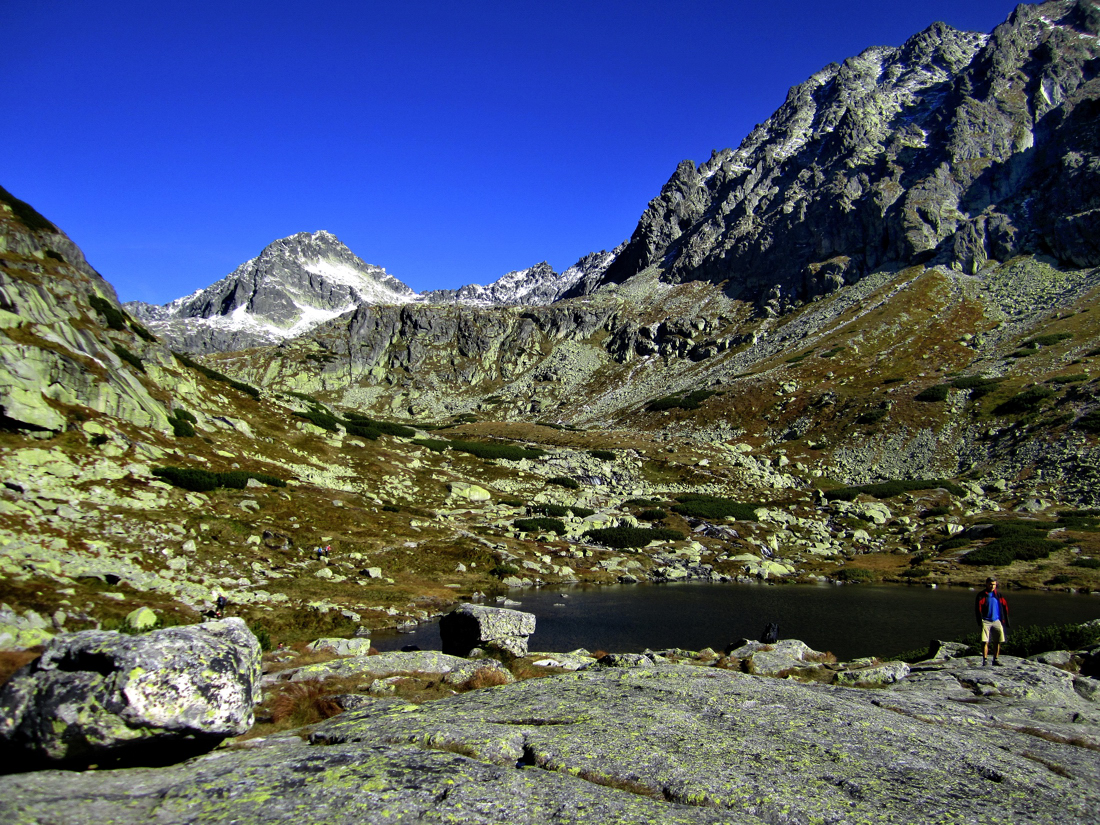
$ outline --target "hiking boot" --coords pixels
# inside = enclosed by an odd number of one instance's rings
[[[1000,663],[998,658],[994,658],[992,664],[992,666],[996,667],[1000,666]]]
[[[984,656],[982,662],[981,666],[983,667],[987,667],[988,665],[988,661]]]

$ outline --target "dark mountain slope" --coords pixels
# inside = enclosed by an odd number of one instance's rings
[[[791,90],[784,105],[735,149],[717,152],[701,167],[685,160],[644,213],[627,247],[605,273],[602,283],[620,283],[651,266],[667,281],[704,280],[725,285],[728,294],[781,311],[852,282],[879,268],[936,261],[974,274],[991,258],[1001,261],[1021,252],[1049,254],[1070,267],[1100,264],[1097,194],[1100,189],[1100,92],[1097,6],[1083,0],[1020,7],[988,37],[935,24],[897,48],[872,48],[840,65],[832,64]]]

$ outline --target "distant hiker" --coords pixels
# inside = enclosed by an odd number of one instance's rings
[[[331,545],[326,545],[324,549],[324,555],[326,562],[330,558],[331,552]]]
[[[324,552],[322,547],[318,545],[315,549],[316,556],[318,561],[322,561]]]
[[[993,666],[999,666],[999,654],[1001,643],[1006,639],[1006,630],[1009,626],[1009,613],[1006,599],[997,591],[997,580],[991,577],[986,579],[986,589],[978,594],[975,604],[976,617],[981,626],[981,640],[983,644],[983,656],[982,667],[987,666],[990,635],[994,636],[994,645]]]
[[[778,642],[779,631],[778,624],[773,622],[766,625],[766,626],[759,641],[764,644],[773,644]]]
[[[228,603],[227,597],[223,593],[215,592],[214,605],[213,613],[215,618],[222,618],[226,607]]]

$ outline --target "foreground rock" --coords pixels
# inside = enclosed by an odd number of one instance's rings
[[[219,751],[171,768],[74,774],[51,771],[0,778],[0,820],[24,823],[99,823],[282,822],[300,819],[303,809],[325,823],[424,822],[503,823],[747,823],[856,822],[1081,823],[1100,819],[1100,724],[1095,681],[1036,662],[1005,657],[1003,669],[980,668],[974,658],[918,663],[909,677],[885,689],[863,690],[764,677],[706,667],[641,662],[635,667],[599,667],[455,696],[420,706],[382,699],[318,725],[306,743],[295,734],[252,741],[247,748]]]
[[[439,625],[443,652],[451,655],[466,656],[476,649],[489,649],[501,651],[516,657],[525,656],[528,651],[528,637],[535,632],[535,614],[501,608],[496,608],[466,603],[460,606],[442,618]]]
[[[134,637],[103,631],[88,631],[60,636],[50,643],[40,658],[17,673],[0,691],[0,739],[11,752],[21,751],[26,758],[54,763],[83,763],[156,750],[163,754],[181,746],[210,747],[227,737],[246,732],[253,724],[253,708],[260,697],[260,647],[242,620],[237,618],[191,626],[170,628]]]

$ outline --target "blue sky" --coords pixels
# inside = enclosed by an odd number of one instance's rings
[[[925,0],[921,3],[679,0],[512,2],[264,2],[38,0],[4,5],[0,70],[5,89],[0,145],[0,183],[66,230],[124,299],[162,303],[213,283],[275,239],[300,231],[331,230],[357,254],[419,290],[490,282],[506,272],[546,260],[560,271],[590,251],[611,248],[630,235],[642,211],[684,157],[701,163],[713,150],[735,145],[782,103],[788,89],[822,67],[874,45],[897,45],[938,19],[958,28],[987,31],[1007,17],[1016,3],[998,0]]]

